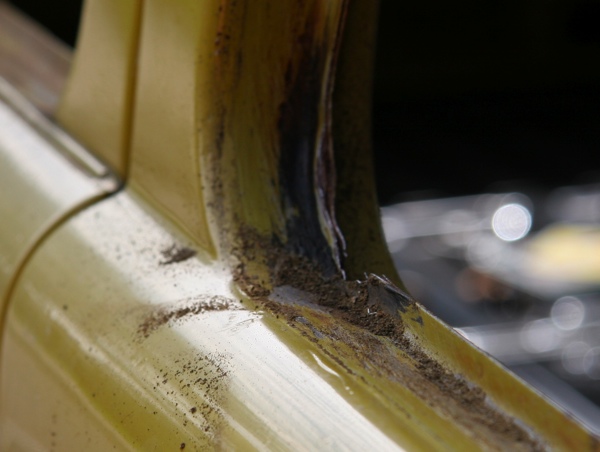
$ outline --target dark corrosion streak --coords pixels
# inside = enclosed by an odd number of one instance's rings
[[[291,252],[308,258],[319,265],[326,276],[331,276],[339,272],[336,254],[324,234],[322,220],[331,223],[326,225],[335,231],[333,208],[334,174],[333,154],[329,130],[329,101],[331,78],[327,64],[330,42],[316,42],[314,26],[316,20],[309,20],[304,32],[297,40],[299,60],[289,62],[285,75],[286,89],[286,100],[280,105],[278,125],[281,153],[279,170],[281,182],[284,210],[287,214],[288,247]],[[320,203],[324,204],[326,218],[322,219],[319,211]],[[327,77],[327,91],[323,92],[323,77]],[[322,120],[326,122],[324,130],[319,127]]]

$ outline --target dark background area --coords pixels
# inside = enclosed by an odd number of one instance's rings
[[[567,184],[598,181],[600,137],[598,126],[600,98],[600,2],[585,0],[461,0],[449,2],[441,0],[403,1],[384,0],[382,4],[375,91],[374,127],[380,200],[384,203],[407,198],[407,192],[422,191],[415,197],[469,194],[491,190],[546,189]]]
[[[70,45],[74,45],[75,40],[77,33],[82,4],[82,0],[63,0],[55,1],[33,0],[8,0],[8,2],[18,7],[19,9],[49,30],[56,36]]]
[[[600,115],[600,0],[459,0],[451,2],[444,0],[405,1],[383,0],[377,58],[374,112],[375,159],[380,201],[384,204],[403,199],[456,195],[529,187],[542,190],[568,184],[600,181],[600,163],[597,156],[600,140],[597,122]],[[37,0],[12,0],[15,4],[69,44],[74,42],[81,5],[79,0],[44,2]]]

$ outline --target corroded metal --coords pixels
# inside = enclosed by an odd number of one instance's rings
[[[131,114],[120,127],[131,128],[131,144],[120,148],[118,156],[128,162],[125,190],[72,216],[35,245],[11,291],[0,366],[0,448],[27,448],[170,449],[393,449],[599,450],[597,438],[423,309],[397,281],[382,243],[371,179],[365,179],[357,190],[351,180],[368,173],[368,126],[356,130],[366,112],[368,76],[360,72],[370,62],[375,16],[369,1],[266,0],[259,2],[218,0],[196,1],[147,0],[144,4]]]

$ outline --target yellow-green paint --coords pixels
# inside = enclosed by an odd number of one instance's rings
[[[54,440],[58,449],[83,446],[94,451],[95,443],[81,443],[91,437],[102,451],[106,445],[146,450],[176,450],[183,441],[192,450],[227,447],[291,449],[323,445],[372,446],[389,450],[395,444],[360,412],[360,406],[368,403],[368,395],[354,408],[323,376],[324,372],[304,360],[273,332],[273,320],[265,321],[266,313],[255,311],[236,296],[226,269],[201,250],[193,259],[170,265],[162,264],[162,251],[174,243],[183,246],[186,240],[135,196],[124,193],[82,213],[55,233],[39,250],[29,264],[12,299],[2,355],[0,400],[2,449],[26,445],[25,439],[49,448]],[[228,310],[204,312],[171,320],[144,335],[139,327],[159,309],[179,309],[218,296],[230,303]],[[294,342],[311,344],[286,326],[285,322],[277,322],[274,327]],[[36,406],[33,421],[27,410],[15,408]],[[36,388],[49,389],[40,394]]]
[[[156,204],[208,251],[213,252],[214,248],[213,240],[207,226],[204,182],[201,176],[205,169],[200,165],[201,144],[203,137],[214,136],[216,132],[201,121],[206,109],[210,109],[213,93],[208,93],[205,79],[210,70],[210,61],[206,60],[210,52],[212,30],[216,25],[216,5],[214,1],[199,2],[189,0],[183,1],[151,0],[145,2],[142,21],[138,72],[131,156],[130,184]],[[211,113],[213,118],[219,113],[214,107]]]
[[[132,160],[130,184],[154,202],[208,251],[222,238],[225,222],[233,229],[242,224],[265,234],[275,234],[285,241],[285,216],[293,213],[283,211],[280,201],[278,165],[280,154],[293,151],[281,148],[278,126],[280,111],[286,99],[286,81],[302,76],[300,64],[306,52],[322,51],[327,58],[321,76],[325,82],[330,77],[333,53],[343,13],[344,1],[324,2],[267,1],[258,3],[211,0],[201,3],[191,1],[148,0],[144,5],[133,125]],[[315,107],[321,123],[325,126],[328,104],[325,86]],[[211,203],[222,219],[214,219],[206,210],[207,203]],[[306,48],[305,39],[315,39],[314,47]],[[212,234],[207,226],[207,221],[211,224]]]
[[[71,212],[115,189],[116,185],[109,178],[95,177],[77,168],[75,155],[70,156],[73,161],[69,161],[69,148],[58,149],[57,142],[59,132],[44,118],[31,112],[33,107],[0,78],[0,269],[0,325],[8,291],[26,258],[40,240]]]
[[[600,441],[583,428],[571,417],[559,409],[539,393],[522,381],[516,378],[501,365],[484,353],[468,343],[460,336],[420,306],[416,304],[410,311],[402,315],[410,331],[409,335],[413,340],[454,371],[481,388],[487,394],[491,395],[493,403],[536,431],[541,432],[549,445],[561,450],[600,449]],[[418,317],[422,319],[424,325],[410,320]]]
[[[120,177],[124,177],[127,171],[129,144],[131,132],[131,119],[136,72],[140,17],[142,0],[85,0],[76,52],[67,85],[56,116],[61,124],[79,140],[105,161]]]
[[[415,361],[391,341],[347,324],[314,307],[296,306],[293,318],[276,317],[236,291],[227,267],[199,248],[195,257],[165,266],[163,252],[173,246],[193,246],[181,233],[133,192],[125,192],[81,213],[57,230],[40,248],[26,268],[12,297],[2,354],[0,400],[1,449],[35,444],[43,448],[105,450],[113,446],[120,450],[176,450],[184,442],[188,451],[216,448],[271,449],[431,450],[528,449],[530,443],[514,443],[500,435],[460,421],[457,401],[415,372]],[[540,444],[558,450],[597,450],[597,443],[584,429],[480,352],[469,345],[420,308],[410,308],[404,315],[408,330],[423,351],[486,391],[489,402],[516,416]],[[197,306],[196,314],[177,315],[186,308]],[[215,299],[228,307],[215,309]],[[410,319],[422,316],[423,325]]]
[[[277,0],[259,2],[146,0],[140,17],[140,2],[88,1],[79,52],[59,119],[125,177],[129,188],[58,223],[30,251],[12,288],[3,335],[0,366],[0,449],[123,449],[160,450],[252,449],[455,450],[528,448],[534,445],[562,450],[598,450],[598,439],[417,305],[400,314],[406,327],[402,344],[341,321],[321,307],[307,304],[312,295],[298,290],[282,316],[247,298],[235,285],[230,252],[245,264],[244,271],[271,289],[273,270],[259,239],[243,244],[243,228],[268,238],[290,239],[285,223],[298,212],[283,208],[279,166],[285,151],[278,121],[292,82],[309,66],[321,84],[312,103],[319,133],[314,146],[327,145],[333,68],[347,6],[345,2]],[[448,371],[448,377],[485,392],[491,411],[523,426],[526,438],[521,443],[485,424],[470,424],[467,405],[426,377],[409,346]],[[369,183],[349,197],[371,220],[345,224],[352,238],[352,271],[390,271],[389,260],[376,257],[383,250]],[[351,168],[343,171],[345,188],[365,156],[340,130],[332,135],[352,154]],[[37,166],[21,161],[16,184],[41,193],[48,187],[25,171]],[[78,166],[69,166],[59,177],[48,173],[51,189],[82,175]],[[174,248],[194,248],[196,256],[170,264],[164,258]],[[356,40],[360,33],[360,17],[350,4],[350,33]],[[357,54],[358,62],[369,62],[369,43]],[[351,101],[332,111],[352,115]],[[9,221],[8,234],[28,219]],[[320,225],[332,243],[331,231],[321,216]],[[342,61],[352,55],[352,46],[342,52]],[[352,90],[348,75],[339,83]],[[373,10],[367,7],[364,15],[374,21]],[[372,24],[364,30],[372,41]],[[138,16],[141,39],[137,47]],[[364,91],[355,102],[365,101]]]
[[[331,130],[335,154],[343,158],[336,158],[336,218],[346,240],[344,267],[348,279],[359,279],[364,277],[365,269],[376,274],[384,274],[398,286],[402,288],[402,282],[396,273],[383,236],[375,186],[372,152],[371,114],[373,83],[379,0],[366,1],[353,1],[348,9],[343,37],[341,41],[336,71],[335,85],[331,101]]]

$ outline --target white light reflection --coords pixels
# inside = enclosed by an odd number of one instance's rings
[[[488,343],[487,343],[485,335],[479,333],[475,328],[471,328],[467,327],[463,329],[461,328],[455,328],[454,330],[463,337],[477,347],[483,350],[487,350]]]
[[[524,349],[533,353],[542,353],[549,352],[555,349],[559,346],[560,338],[558,332],[552,323],[546,319],[540,319],[526,323],[521,331],[520,338],[521,344]]]
[[[596,347],[587,351],[584,357],[583,364],[585,371],[586,375],[590,378],[596,380],[600,380],[600,347]]]
[[[467,210],[459,209],[454,209],[444,214],[440,221],[439,226],[442,240],[448,245],[454,247],[462,247],[467,246],[475,232],[481,229],[480,221],[474,213]]]
[[[504,205],[497,209],[492,218],[492,229],[496,236],[505,241],[515,241],[521,239],[526,236],[530,229],[532,224],[532,217],[530,211],[521,204],[512,203]]]
[[[581,341],[576,341],[567,345],[562,352],[561,361],[563,368],[572,375],[583,375],[585,372],[584,357],[590,349],[589,344]]]
[[[321,359],[314,353],[310,352],[310,353],[313,357],[319,366],[321,368],[327,372],[328,373],[339,378],[341,378],[341,376],[334,370],[330,367],[323,363]]]
[[[401,250],[406,243],[407,233],[405,222],[394,216],[384,214],[381,219],[384,233],[389,248],[391,252],[396,252]]]
[[[580,327],[584,321],[585,313],[585,306],[578,298],[571,296],[564,296],[566,297],[559,298],[553,305],[551,309],[551,317],[554,324],[562,330],[573,330]]]
[[[491,271],[501,262],[505,246],[490,235],[486,236],[480,235],[482,236],[475,236],[468,246],[466,253],[467,260],[474,266],[480,269]]]

